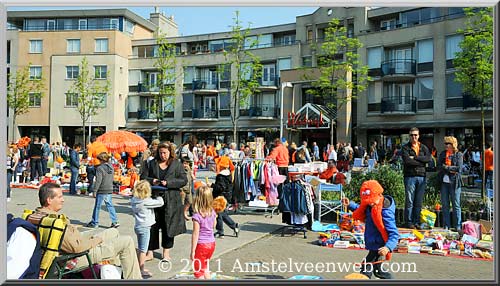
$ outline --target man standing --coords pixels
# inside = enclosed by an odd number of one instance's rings
[[[431,155],[429,149],[418,141],[419,137],[419,129],[415,127],[410,129],[410,141],[402,147],[402,153],[404,168],[405,201],[405,209],[404,216],[406,224],[406,227],[420,229],[420,216],[426,184],[426,165],[431,159]]]
[[[121,236],[116,228],[111,228],[107,229],[102,232],[92,236],[81,234],[74,225],[68,223],[61,244],[61,250],[67,253],[79,253],[88,250],[92,261],[98,263],[108,259],[113,264],[121,265],[124,279],[142,279],[133,239],[129,236]],[[50,183],[46,183],[40,187],[38,196],[41,206],[36,209],[36,214],[56,214],[62,209],[64,202],[63,193],[61,188],[58,184]],[[84,256],[78,259],[76,267],[80,267],[84,265],[88,262]]]
[[[49,143],[48,145],[47,140],[45,136],[42,136],[41,138],[42,150],[42,156],[41,160],[42,168],[42,174],[43,176],[49,172],[49,170],[47,166],[50,153],[51,149]]]
[[[485,157],[485,164],[486,184],[486,188],[489,189],[493,189],[493,172],[494,168],[493,163],[493,154],[492,145],[491,141],[486,143]]]
[[[79,156],[79,152],[81,148],[81,144],[79,143],[75,143],[73,149],[70,150],[70,163],[71,175],[70,188],[69,193],[72,195],[77,195],[76,187],[76,183],[79,176],[80,161]]]
[[[306,163],[308,163],[312,162],[311,157],[309,151],[307,147],[307,141],[303,141],[302,147],[304,148],[306,157]]]
[[[43,174],[42,165],[41,161],[43,153],[42,149],[42,145],[39,141],[39,137],[38,136],[34,136],[34,140],[33,141],[29,146],[28,155],[30,159],[30,165],[31,173],[30,177],[31,181],[43,179],[41,178],[46,174]]]
[[[313,151],[314,161],[319,161],[320,159],[319,151],[319,147],[316,142],[311,143],[313,144]]]

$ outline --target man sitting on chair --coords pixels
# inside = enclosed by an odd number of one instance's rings
[[[89,254],[93,262],[97,263],[105,260],[109,260],[113,264],[121,266],[123,270],[123,275],[124,279],[142,279],[133,239],[129,236],[119,235],[118,230],[114,228],[107,229],[100,233],[94,236],[90,236],[82,235],[74,225],[68,223],[66,229],[61,246],[61,250],[67,253],[78,253],[89,250]],[[60,185],[53,183],[46,183],[41,186],[38,193],[41,206],[37,208],[35,213],[42,214],[56,214],[62,209],[64,202],[63,193]],[[78,263],[76,267],[84,266],[87,260],[83,257],[78,259]]]
[[[338,173],[338,169],[336,168],[336,164],[334,160],[329,160],[327,169],[320,173],[319,178],[322,179],[326,179],[328,183],[332,183],[333,181],[333,177]]]

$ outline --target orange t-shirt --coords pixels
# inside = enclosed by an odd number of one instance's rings
[[[493,171],[493,152],[491,148],[490,148],[486,150],[485,151],[485,170],[488,171]]]
[[[415,143],[417,144],[412,144],[412,148],[415,152],[416,156],[419,156],[420,142]]]

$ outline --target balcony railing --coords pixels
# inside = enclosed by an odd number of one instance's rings
[[[129,86],[129,92],[157,92],[159,91],[159,87],[157,86],[150,86],[140,82],[136,85],[133,85]]]
[[[251,106],[247,109],[240,109],[240,116],[257,117],[270,117],[277,118],[278,116],[279,109],[277,106],[269,104],[263,104],[259,105]]]
[[[392,59],[394,60],[390,60],[382,62],[381,66],[382,76],[388,76],[407,75],[411,75],[415,76],[416,74],[416,60],[410,59]]]
[[[416,98],[412,97],[397,97],[393,98],[382,98],[381,103],[381,113],[415,113],[416,111]]]
[[[217,90],[218,88],[218,80],[216,79],[209,79],[199,78],[201,79],[197,79],[193,80],[192,85],[193,90]]]
[[[218,119],[218,109],[216,108],[201,108],[201,107],[192,110],[192,118],[195,119]]]
[[[258,79],[259,85],[265,87],[277,87],[278,78],[277,77],[273,77],[275,78],[271,80],[264,80],[261,78]]]
[[[23,31],[54,31],[75,30],[119,30],[119,25],[117,24],[95,24],[97,25],[92,24],[82,25],[77,24],[73,24],[71,25],[56,25],[52,26],[46,25],[26,25],[23,27]]]
[[[136,118],[140,120],[156,120],[156,115],[155,113],[145,109],[139,109],[136,114]],[[162,118],[173,118],[174,116],[174,112],[172,111],[164,111],[163,114]],[[131,117],[131,114],[133,113],[129,113],[129,117],[133,118],[135,117]]]

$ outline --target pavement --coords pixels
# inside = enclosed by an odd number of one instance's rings
[[[245,211],[230,215],[234,221],[239,223],[241,231],[238,237],[234,237],[231,230],[225,225],[225,238],[216,240],[216,247],[213,257],[214,259],[225,254],[236,250],[260,239],[279,229],[283,226],[281,222],[281,216],[270,216],[271,212],[257,211]],[[187,232],[175,237],[175,242],[171,254],[172,261],[170,265],[161,263],[161,249],[155,251],[153,260],[146,263],[146,268],[150,270],[154,276],[150,279],[167,279],[174,278],[178,273],[191,271],[189,256],[191,249],[192,222],[186,222]],[[111,222],[104,204],[100,213],[100,226],[97,230],[83,226],[90,221],[95,200],[91,197],[83,195],[73,196],[65,194],[65,203],[61,212],[68,216],[72,224],[80,226],[80,232],[97,231],[102,230],[110,226]],[[12,189],[11,200],[7,205],[7,212],[20,217],[25,209],[34,209],[39,206],[37,189]],[[123,235],[131,235],[137,247],[137,238],[134,232],[134,220],[130,207],[129,198],[119,195],[113,195],[113,201],[120,223],[119,232]],[[204,180],[206,176],[212,182],[215,178],[215,173],[202,171],[197,173],[197,179]]]

